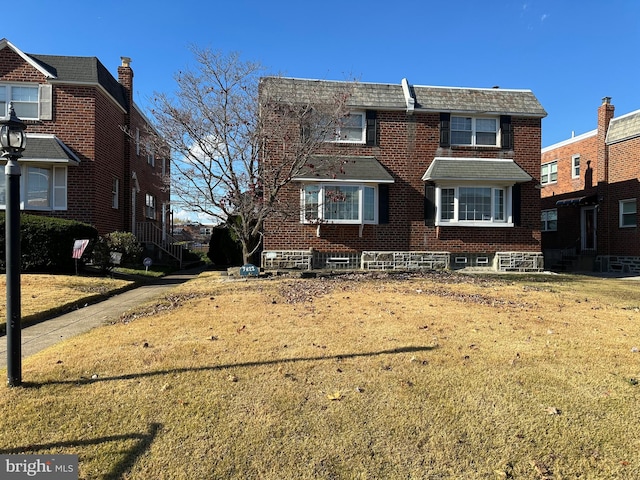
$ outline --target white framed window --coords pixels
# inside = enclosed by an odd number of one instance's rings
[[[335,119],[328,118],[328,116],[320,114],[315,116],[312,121],[312,127],[317,131],[322,141],[336,143],[356,143],[361,144],[366,142],[366,113],[363,111],[352,111],[344,117],[336,122]]]
[[[42,211],[63,210],[67,210],[67,167],[55,166],[23,166],[20,181],[20,208],[23,210],[38,210]],[[4,182],[0,182],[0,209],[5,209],[6,205],[6,187]]]
[[[119,207],[119,179],[114,177],[112,180],[112,208],[114,209],[118,209]]]
[[[451,145],[458,145],[483,146],[499,146],[499,123],[498,118],[488,117],[473,117],[451,116],[450,122],[451,134]]]
[[[572,178],[580,178],[580,156],[581,155],[577,154],[572,156],[571,166],[571,170]]]
[[[136,155],[139,156],[140,156],[140,131],[138,127],[136,127],[135,136],[135,141]]]
[[[541,165],[541,184],[545,185],[557,182],[557,160]]]
[[[156,204],[157,206],[156,198],[154,195],[147,193],[145,196],[145,217],[151,219],[156,219]]]
[[[8,115],[9,105],[12,101],[15,112],[18,117],[23,120],[35,120],[39,119],[40,105],[40,89],[38,85],[24,84],[0,84],[0,116],[5,117]]]
[[[548,231],[557,231],[557,209],[551,209],[547,210],[543,210],[541,213],[541,231],[545,232]]]
[[[470,185],[468,186],[436,186],[436,225],[486,226],[513,226],[511,202],[511,186],[478,186]]]
[[[152,166],[155,166],[155,156],[153,151],[153,147],[150,141],[146,141],[145,147],[147,158],[147,163]]]
[[[637,227],[637,203],[635,198],[633,199],[627,199],[619,201],[619,224],[620,228]]]
[[[332,184],[306,184],[301,190],[301,223],[317,223],[321,222],[351,224],[374,224],[378,222],[377,199],[377,187],[363,184],[336,185]]]

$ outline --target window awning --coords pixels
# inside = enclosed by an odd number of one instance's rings
[[[448,157],[436,157],[428,168],[422,178],[423,181],[463,181],[486,182],[523,183],[532,180],[532,176],[525,171],[511,159],[456,158]]]
[[[300,172],[292,178],[294,181],[317,182],[348,182],[371,183],[381,184],[382,183],[394,183],[394,179],[378,161],[375,157],[353,156],[312,156]]]
[[[40,163],[47,163],[66,164],[79,165],[80,159],[61,140],[54,135],[38,134],[27,134],[26,147],[19,162]]]
[[[570,198],[556,201],[556,206],[573,206],[592,205],[596,205],[598,202],[597,195],[589,195],[591,196],[586,196]]]

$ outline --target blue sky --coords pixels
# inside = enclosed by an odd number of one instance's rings
[[[261,63],[272,73],[296,77],[335,80],[356,79],[365,82],[400,83],[402,77],[417,85],[432,85],[531,89],[549,114],[543,121],[543,147],[596,128],[596,112],[603,96],[611,96],[618,116],[640,109],[640,2],[636,0],[471,0],[446,1],[424,0],[389,1],[311,0],[154,1],[130,0],[33,0],[25,4],[16,4],[4,12],[0,34],[26,53],[96,56],[115,75],[122,55],[133,58],[135,100],[143,108],[153,92],[174,92],[174,73],[194,63],[189,46],[239,52],[243,59]],[[12,23],[9,16],[16,15],[21,21]]]
[[[243,59],[260,62],[271,72],[294,77],[343,80],[355,78],[365,82],[399,83],[403,77],[417,85],[492,87],[532,89],[549,114],[543,121],[543,146],[595,128],[596,110],[604,96],[611,96],[618,116],[640,108],[640,3],[636,0],[469,0],[447,1],[421,0],[356,2],[347,0],[214,0],[200,1],[82,0],[32,0],[21,14],[18,3],[4,13],[0,34],[26,53],[96,56],[115,75],[122,55],[132,57],[136,100],[142,107],[154,91],[171,92],[175,89],[173,74],[193,62],[189,45],[240,52]],[[12,23],[8,17],[14,13],[24,21]]]

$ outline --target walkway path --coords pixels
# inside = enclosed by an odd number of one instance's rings
[[[192,270],[182,271],[162,278],[152,283],[135,288],[113,296],[103,301],[59,316],[22,329],[21,333],[22,343],[22,357],[25,358],[49,347],[56,343],[112,321],[119,319],[122,314],[135,307],[163,294],[167,291],[176,286],[198,276],[202,272],[202,268]],[[7,342],[4,335],[0,340],[0,369],[6,368],[7,362]]]

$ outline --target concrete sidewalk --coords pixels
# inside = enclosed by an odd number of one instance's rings
[[[135,307],[163,294],[178,285],[196,277],[202,272],[202,267],[191,270],[186,270],[164,277],[153,282],[113,296],[103,301],[21,329],[22,357],[23,359],[55,344],[56,343],[112,321],[119,319],[122,314]],[[1,336],[0,341],[0,369],[6,368],[7,362],[7,345],[6,336]]]

